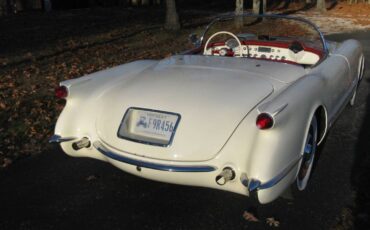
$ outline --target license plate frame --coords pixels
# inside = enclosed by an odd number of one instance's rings
[[[129,107],[126,111],[120,124],[116,135],[120,138],[139,143],[158,146],[167,147],[171,145],[173,141],[177,128],[181,119],[181,115],[177,113],[151,109],[135,107]],[[168,122],[169,124],[168,128],[170,128],[170,124],[172,121],[172,130],[166,130],[166,124],[164,130],[160,130],[156,133],[157,132],[148,132],[153,131],[153,127],[154,123],[149,123],[149,117],[156,117],[161,126],[163,121]],[[144,128],[144,124],[142,122],[142,116],[146,115],[148,128]],[[158,128],[158,122],[157,125],[155,128]],[[150,131],[150,125],[152,129]]]

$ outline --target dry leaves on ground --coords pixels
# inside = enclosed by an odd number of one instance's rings
[[[86,180],[87,181],[93,181],[97,179],[97,176],[93,175],[91,175],[87,177]]]
[[[64,32],[54,36],[67,38],[67,43],[60,44],[58,39],[42,49],[39,45],[33,50],[32,43],[43,44],[44,38],[35,39],[30,43],[22,43],[24,49],[17,50],[19,43],[15,42],[7,42],[11,48],[7,56],[16,57],[12,65],[0,68],[0,139],[4,140],[0,144],[0,166],[9,164],[5,157],[13,161],[21,157],[36,154],[47,150],[50,146],[47,141],[53,133],[55,123],[64,105],[64,101],[58,101],[54,96],[54,89],[60,81],[71,79],[101,70],[140,59],[160,59],[172,52],[179,52],[187,49],[187,36],[190,30],[185,29],[175,34],[163,31],[159,28],[148,31],[144,30],[144,26],[135,20],[127,24],[124,31],[112,25],[109,30],[90,29],[91,33],[78,35],[70,37],[69,33],[74,32],[77,24],[65,22],[59,17],[58,22],[63,22]],[[95,45],[79,49],[75,48],[67,52],[58,52],[69,45],[77,46],[77,43],[85,42],[89,38]],[[109,32],[117,31],[125,38],[112,40],[104,35]],[[19,28],[22,16],[11,19],[11,28]],[[11,40],[16,30],[9,30],[5,37],[1,34],[0,39]],[[111,10],[107,9],[101,14],[109,23]],[[18,59],[24,56],[29,62],[16,64]],[[135,31],[138,27],[142,28],[130,38],[127,31]],[[45,16],[31,15],[29,20],[36,20]],[[46,40],[50,39],[51,34],[45,28]],[[0,56],[0,63],[7,62],[7,58]],[[54,25],[52,20],[49,24],[46,19],[44,23],[48,25]],[[138,15],[143,15],[142,11],[134,12]],[[34,35],[39,35],[40,31],[33,31]],[[87,20],[95,20],[95,17],[84,19]],[[20,39],[26,42],[28,38]],[[40,55],[45,53],[54,55]],[[199,18],[204,17],[199,14]],[[90,35],[95,38],[90,39]],[[156,13],[150,12],[151,15]],[[167,44],[162,46],[159,44]],[[28,50],[25,54],[24,50]]]
[[[251,222],[259,222],[259,220],[253,213],[246,211],[244,211],[243,216],[244,219]]]
[[[8,158],[4,158],[2,163],[1,166],[3,168],[5,168],[12,164],[12,160]]]
[[[266,223],[271,227],[278,227],[280,226],[280,222],[273,217],[269,217],[271,218],[266,218]]]

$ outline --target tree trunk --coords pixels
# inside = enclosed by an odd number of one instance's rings
[[[253,0],[253,13],[256,14],[264,14],[266,12],[266,8],[267,2],[266,0]]]
[[[260,10],[260,0],[253,0],[253,13],[255,14],[259,14]]]
[[[325,0],[317,0],[317,3],[316,8],[321,11],[324,12],[326,11],[326,7]]]
[[[243,13],[244,4],[244,0],[236,0],[236,4],[235,13],[237,15],[242,15]],[[235,20],[236,20],[235,23],[237,28],[242,28],[243,26],[243,17],[241,16],[237,16]]]
[[[262,11],[261,9],[260,14],[265,14],[266,13],[266,9],[267,1],[265,0],[263,0],[261,4],[262,6],[261,5]]]
[[[179,30],[180,28],[179,18],[176,9],[176,4],[175,0],[166,0],[166,16],[165,29],[170,30]]]
[[[243,8],[244,4],[244,0],[236,0],[236,4],[235,13],[237,15],[243,14],[243,10],[244,6]]]

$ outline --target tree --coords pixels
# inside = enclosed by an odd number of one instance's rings
[[[253,0],[253,13],[256,14],[264,14],[266,11],[266,0]]]
[[[255,14],[259,14],[260,8],[260,0],[253,0],[253,13]]]
[[[244,0],[236,0],[236,4],[235,13],[237,15],[243,14],[244,2]]]
[[[243,13],[244,4],[244,0],[236,0],[236,2],[235,15],[242,15]],[[236,23],[236,27],[238,28],[242,28],[243,26],[243,18],[240,16],[241,17],[237,17],[235,23]]]
[[[267,4],[267,0],[262,0],[261,6],[261,10],[260,13],[262,14],[266,13]]]
[[[165,29],[170,30],[179,30],[180,28],[179,18],[176,9],[176,4],[175,0],[166,0],[166,16]]]
[[[321,11],[325,12],[326,11],[326,7],[325,0],[317,0],[316,8]]]

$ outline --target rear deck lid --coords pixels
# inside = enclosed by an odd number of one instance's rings
[[[213,158],[222,148],[238,125],[248,113],[252,109],[265,98],[273,92],[273,87],[269,81],[255,73],[246,71],[236,71],[218,67],[170,65],[163,66],[159,65],[142,72],[128,82],[110,86],[100,97],[97,103],[101,111],[97,118],[96,127],[99,136],[104,143],[115,149],[128,153],[149,158],[173,161],[204,161]]]

